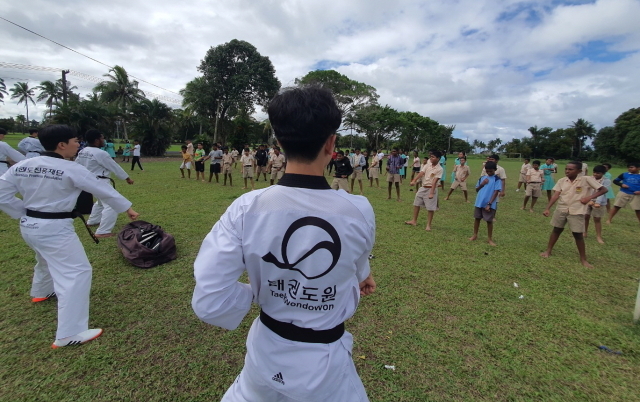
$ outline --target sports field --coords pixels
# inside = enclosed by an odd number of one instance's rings
[[[355,338],[353,356],[371,401],[561,401],[576,400],[623,401],[638,400],[640,393],[640,327],[631,322],[639,275],[638,223],[632,211],[624,208],[604,231],[605,246],[596,243],[593,232],[587,239],[587,254],[595,269],[581,267],[572,237],[566,232],[560,239],[551,258],[542,260],[538,254],[545,249],[551,228],[542,212],[547,202],[540,201],[535,214],[520,210],[523,194],[514,192],[520,161],[502,163],[509,175],[507,195],[500,203],[494,234],[497,247],[486,245],[486,225],[480,227],[480,240],[471,244],[473,204],[465,204],[459,190],[445,203],[442,192],[431,232],[424,231],[426,214],[421,212],[417,228],[402,224],[411,217],[413,195],[406,181],[402,188],[403,202],[387,201],[386,190],[364,187],[376,213],[377,237],[370,265],[379,287],[374,295],[363,298],[356,314],[346,325]],[[132,173],[133,187],[119,181],[116,188],[129,198],[143,219],[159,225],[176,237],[179,259],[146,271],[127,265],[111,237],[93,245],[78,220],[75,225],[94,269],[90,325],[106,330],[100,338],[81,347],[52,350],[56,317],[56,301],[31,304],[29,294],[34,256],[22,240],[17,222],[0,213],[0,372],[2,401],[178,401],[219,400],[243,365],[246,333],[259,310],[255,307],[237,331],[226,331],[198,321],[189,305],[193,288],[193,264],[202,239],[232,201],[242,194],[239,171],[234,172],[234,188],[180,178],[178,158],[152,162],[141,159],[145,170]],[[480,174],[480,159],[471,159],[472,178]],[[623,354],[614,354],[598,349],[602,345]],[[126,224],[125,214],[120,215],[117,228]],[[611,172],[616,177],[624,169],[618,168]],[[448,173],[454,163],[449,159]]]

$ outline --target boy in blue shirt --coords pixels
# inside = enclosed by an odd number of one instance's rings
[[[608,225],[612,222],[612,218],[616,215],[619,210],[629,204],[635,212],[638,219],[640,222],[640,176],[639,171],[640,163],[636,162],[627,164],[628,171],[620,175],[615,179],[613,180],[613,184],[622,187],[615,198],[614,207],[610,211],[609,218],[607,221]]]
[[[485,168],[486,175],[480,178],[476,186],[477,195],[475,204],[474,217],[475,219],[473,236],[469,240],[473,241],[477,240],[481,220],[487,221],[488,237],[488,243],[492,246],[496,246],[492,239],[493,229],[493,222],[495,215],[497,204],[497,199],[503,190],[502,185],[502,181],[499,177],[495,175],[497,168],[497,163],[490,161],[485,164]]]

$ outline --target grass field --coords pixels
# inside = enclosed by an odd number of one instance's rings
[[[579,400],[627,401],[640,399],[640,328],[632,323],[632,311],[638,286],[638,222],[630,209],[621,210],[611,226],[604,226],[605,245],[598,245],[592,233],[587,240],[587,252],[594,271],[581,267],[571,235],[564,233],[548,261],[539,257],[546,245],[550,231],[549,219],[541,215],[545,203],[539,203],[535,214],[519,210],[523,194],[514,192],[520,162],[504,162],[509,176],[507,195],[500,204],[494,237],[499,246],[494,248],[481,241],[470,243],[473,204],[464,204],[461,192],[454,193],[451,201],[441,201],[430,233],[424,232],[426,214],[422,211],[417,228],[402,224],[410,218],[414,193],[402,186],[403,202],[386,201],[386,190],[364,188],[376,212],[377,236],[371,268],[379,287],[375,295],[363,298],[354,318],[347,322],[347,329],[355,335],[354,359],[371,401],[556,401]],[[0,401],[122,401],[177,401],[218,400],[243,366],[246,334],[259,309],[254,308],[237,331],[228,331],[206,325],[197,319],[189,306],[194,283],[192,265],[205,235],[233,200],[243,193],[238,172],[232,188],[179,178],[177,159],[144,163],[145,171],[132,173],[133,187],[118,181],[117,188],[132,201],[143,219],[160,225],[177,239],[179,259],[146,271],[127,265],[112,238],[93,244],[77,220],[76,227],[94,269],[90,326],[105,328],[104,336],[80,348],[49,349],[55,333],[56,302],[30,303],[29,292],[34,256],[22,240],[17,222],[0,213],[0,318]],[[470,160],[473,178],[480,173],[480,160]],[[599,345],[622,351],[621,356],[598,350]],[[124,215],[120,215],[117,228],[127,223]],[[481,240],[487,236],[484,224],[479,232]]]

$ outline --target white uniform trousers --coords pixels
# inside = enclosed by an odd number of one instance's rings
[[[44,297],[55,291],[58,302],[58,323],[56,339],[59,339],[75,335],[88,329],[89,309],[89,300],[92,276],[92,269],[83,247],[74,229],[72,219],[59,220],[61,224],[60,232],[53,235],[38,235],[31,233],[29,229],[21,228],[23,238],[29,247],[35,251],[37,264],[35,265],[31,293],[31,297]]]
[[[116,223],[118,214],[115,210],[108,205],[101,202],[103,201],[99,200],[93,205],[91,214],[87,222],[88,225],[92,225],[99,224],[99,226],[95,232],[95,234],[107,234],[111,233]],[[110,185],[110,181],[106,179],[102,179],[105,181],[105,185]]]
[[[291,341],[278,336],[269,329],[257,318],[253,323],[248,335],[245,365],[240,374],[224,395],[222,402],[298,402],[303,401],[360,402],[369,401],[364,388],[357,373],[351,355],[352,335],[346,331],[341,339],[330,344],[316,344]]]

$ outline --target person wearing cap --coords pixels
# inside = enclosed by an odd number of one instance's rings
[[[39,138],[46,151],[41,157],[26,159],[11,167],[0,179],[0,209],[15,219],[19,219],[21,234],[27,245],[35,251],[36,257],[31,292],[32,302],[41,302],[57,296],[58,302],[58,323],[56,335],[52,348],[80,345],[96,338],[102,334],[102,329],[89,329],[89,299],[92,276],[92,269],[83,247],[74,229],[73,220],[78,215],[73,211],[81,190],[91,193],[118,212],[127,212],[130,219],[135,220],[140,215],[131,208],[131,203],[110,186],[105,186],[103,181],[80,164],[67,160],[77,154],[79,146],[77,135],[73,129],[65,125],[51,125],[41,130]],[[22,199],[16,198],[15,193],[21,193]]]

